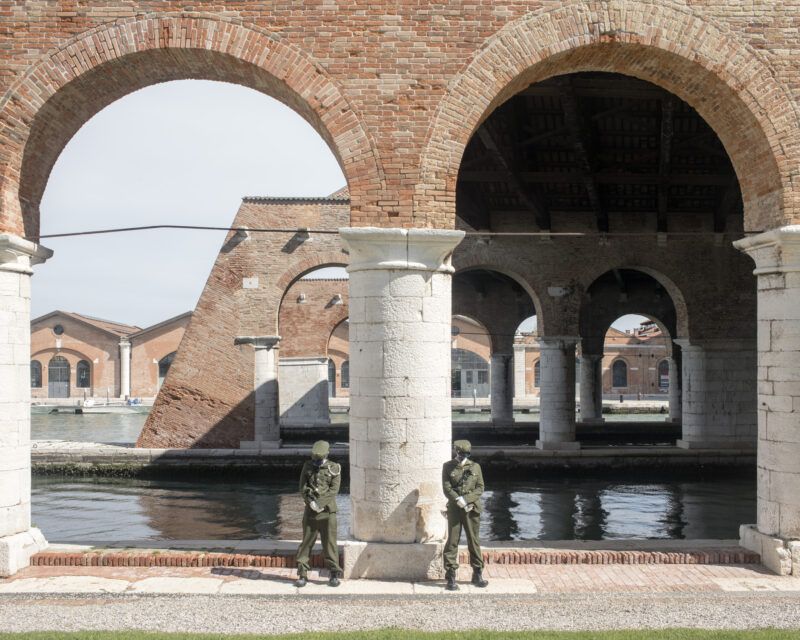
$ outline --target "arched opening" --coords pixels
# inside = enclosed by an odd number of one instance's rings
[[[91,367],[89,362],[85,360],[80,360],[76,366],[76,381],[75,386],[80,389],[87,389],[91,387]]]
[[[158,361],[158,389],[160,389],[164,382],[177,353],[176,351],[168,354]]]
[[[30,364],[31,384],[31,388],[42,388],[42,367],[41,363],[37,360],[32,360]]]
[[[627,390],[628,384],[628,366],[626,361],[622,359],[616,359],[612,365],[612,390],[619,391]]]
[[[48,397],[53,398],[70,398],[70,385],[71,371],[69,362],[62,356],[54,356],[50,361],[48,367]]]
[[[342,390],[349,390],[350,385],[349,366],[349,359],[342,362],[340,370],[340,385]]]

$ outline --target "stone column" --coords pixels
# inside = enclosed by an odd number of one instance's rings
[[[800,225],[792,225],[739,240],[733,244],[755,260],[758,291],[757,355],[758,381],[757,525],[743,525],[740,529],[741,545],[759,553],[764,564],[776,573],[800,575]]]
[[[0,577],[7,577],[27,566],[31,555],[44,548],[47,544],[39,530],[31,527],[30,448],[30,288],[31,266],[42,262],[53,255],[51,251],[13,235],[0,233]]]
[[[584,354],[581,359],[580,406],[581,422],[586,423],[602,423],[604,420],[602,416],[602,363],[603,355],[589,354]]]
[[[276,348],[281,338],[277,336],[262,336],[260,337],[240,337],[235,339],[235,344],[252,344],[254,348],[254,393],[255,397],[254,418],[254,441],[244,441],[240,442],[240,448],[254,449],[281,447],[279,416],[279,394],[276,357]]]
[[[755,448],[757,434],[756,393],[756,359],[755,342],[746,340],[708,339],[701,341],[680,339],[674,341],[681,346],[682,370],[682,438],[675,443],[681,448]]]
[[[131,342],[126,338],[122,338],[119,343],[120,363],[120,397],[123,399],[130,397],[131,393],[130,375],[131,371]]]
[[[451,457],[450,355],[451,347],[451,275],[450,254],[465,233],[458,231],[388,228],[343,228],[339,231],[350,253],[349,277],[350,295],[350,486],[352,505],[351,535],[369,545],[351,545],[345,552],[345,573],[353,576],[409,578],[440,575],[441,569],[441,542],[446,534],[441,483],[441,465]]]
[[[524,344],[517,344],[513,346],[514,356],[514,373],[513,377],[514,385],[514,399],[518,401],[524,400],[527,396],[525,385],[526,385],[526,350]]]
[[[575,418],[576,399],[575,394],[575,371],[576,367],[575,350],[579,337],[561,336],[555,337],[544,336],[539,337],[541,374],[540,397],[540,439],[535,442],[539,449],[575,450],[580,448],[580,444],[575,440],[576,423]]]
[[[513,354],[492,354],[490,362],[491,390],[491,416],[493,423],[513,423],[513,382],[514,378],[513,363]]]
[[[669,420],[672,422],[681,422],[682,418],[682,412],[681,383],[680,379],[681,368],[677,357],[674,355],[668,359],[669,375],[668,399],[669,405]]]

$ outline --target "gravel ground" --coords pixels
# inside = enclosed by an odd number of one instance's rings
[[[340,631],[395,627],[435,631],[480,628],[499,630],[551,629],[558,630],[584,630],[686,627],[737,629],[768,627],[800,629],[800,600],[797,593],[762,592],[730,594],[599,594],[591,596],[449,596],[388,597],[330,596],[292,597],[192,596],[106,596],[100,597],[0,596],[0,631],[77,630],[118,630],[129,629],[182,632],[237,633],[284,633],[308,631]]]

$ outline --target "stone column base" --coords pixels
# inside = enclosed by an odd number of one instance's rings
[[[265,449],[270,450],[279,449],[282,445],[282,440],[278,440],[274,441],[240,441],[240,449],[253,450],[260,450]]]
[[[444,543],[390,543],[351,541],[342,541],[344,561],[342,569],[346,579],[366,578],[368,579],[421,580],[443,579],[444,575],[443,556]]]
[[[32,528],[27,531],[9,536],[0,537],[0,578],[10,576],[29,565],[30,557],[36,553],[46,548],[48,544],[40,530],[36,528]]]
[[[675,442],[677,447],[685,449],[741,449],[756,450],[756,440],[730,440],[708,441],[692,441],[680,439]]]
[[[548,441],[536,440],[535,445],[537,449],[544,450],[569,451],[579,450],[581,447],[580,442],[576,441]]]
[[[766,535],[758,531],[756,524],[740,525],[740,546],[746,549],[760,554],[762,564],[768,569],[779,575],[791,575],[800,577],[800,540],[790,540]]]

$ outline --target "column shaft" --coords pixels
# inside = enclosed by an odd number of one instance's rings
[[[119,343],[120,361],[120,397],[124,399],[131,396],[131,344],[128,339],[122,338]]]
[[[513,378],[514,382],[514,400],[521,401],[527,397],[525,385],[526,383],[526,351],[524,345],[514,345],[514,374]]]
[[[358,540],[374,542],[423,542],[443,540],[446,524],[442,514],[444,501],[441,485],[441,465],[451,457],[450,357],[451,343],[451,272],[449,256],[464,232],[406,229],[347,228],[339,230],[350,251],[350,430],[350,480],[352,507],[352,534]]]
[[[0,235],[0,578],[11,575],[28,564],[30,555],[47,545],[40,532],[31,528],[30,505],[31,501],[30,438],[30,293],[31,263],[43,261],[53,253],[16,236]]]
[[[669,372],[669,385],[668,389],[669,415],[670,421],[675,422],[679,422],[682,420],[681,375],[680,365],[677,358],[675,356],[668,358]]]
[[[535,445],[541,449],[579,449],[579,444],[575,439],[575,348],[578,338],[572,337],[539,337],[541,372],[540,401],[540,436]]]
[[[490,363],[491,389],[491,415],[493,423],[508,423],[513,422],[513,402],[514,398],[512,393],[514,374],[512,367],[514,358],[512,354],[492,354]]]
[[[584,354],[581,359],[580,400],[580,407],[581,421],[591,423],[602,422],[602,355]]]
[[[681,347],[682,367],[682,438],[677,445],[686,448],[755,447],[757,434],[756,397],[756,361],[755,342],[726,340],[706,340],[701,343],[693,343],[688,339],[677,340]]]
[[[272,448],[280,446],[279,395],[276,348],[280,340],[280,336],[264,336],[262,337],[242,337],[235,340],[235,344],[252,344],[254,348],[254,439],[250,441],[243,441],[239,444],[241,448]]]
[[[735,246],[749,254],[755,260],[758,292],[757,355],[758,387],[757,526],[743,525],[740,529],[740,544],[761,554],[762,562],[776,573],[800,575],[800,224],[773,230],[734,242]]]

